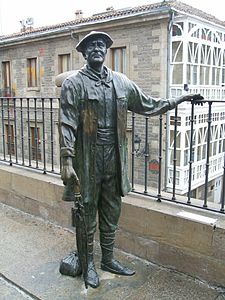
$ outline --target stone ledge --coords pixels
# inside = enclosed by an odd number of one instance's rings
[[[225,216],[211,212],[189,207],[166,202],[158,202],[150,199],[145,196],[131,194],[124,199],[120,224],[117,236],[117,246],[123,250],[156,263],[162,265],[207,281],[214,285],[225,286],[225,220]]]
[[[165,202],[160,203],[147,197],[132,193],[123,199],[122,212],[116,242],[118,248],[158,264],[166,266],[199,278],[207,281],[215,285],[225,286],[225,216],[223,215],[176,204]],[[71,228],[71,208],[73,204],[61,201],[63,186],[59,176],[46,175],[22,168],[8,166],[4,164],[0,163],[0,201],[5,204],[9,205],[29,213],[58,224],[64,227]]]

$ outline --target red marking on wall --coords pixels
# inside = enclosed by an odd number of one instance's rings
[[[40,48],[39,51],[39,55],[42,56],[43,56],[45,51],[44,48]]]

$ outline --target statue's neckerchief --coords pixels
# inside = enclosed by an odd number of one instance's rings
[[[87,76],[91,79],[95,81],[96,81],[95,86],[99,86],[102,84],[103,84],[107,87],[110,88],[110,84],[109,84],[112,80],[112,75],[108,68],[104,66],[102,72],[100,73],[97,72],[88,66],[86,65],[79,71],[83,74]]]

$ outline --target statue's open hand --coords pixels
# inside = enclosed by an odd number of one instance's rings
[[[195,94],[193,95],[192,96],[192,100],[202,100],[205,98],[199,94]]]
[[[185,96],[189,98],[185,100],[189,100],[194,101],[194,104],[200,105],[202,106],[204,102],[200,100],[204,100],[204,97],[199,94],[192,94]]]
[[[185,101],[192,101],[195,103],[193,104],[203,105],[204,101],[201,101],[205,98],[199,94],[189,94],[187,95],[183,95],[175,99],[175,101],[176,105],[177,105]]]

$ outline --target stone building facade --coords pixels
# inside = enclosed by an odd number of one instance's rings
[[[2,37],[0,41],[0,53],[2,72],[0,72],[0,77],[2,96],[11,95],[17,97],[35,97],[39,98],[44,97],[58,97],[60,94],[60,89],[55,86],[55,77],[62,71],[79,69],[85,62],[82,56],[75,51],[75,46],[80,39],[87,33],[92,30],[99,30],[104,31],[111,35],[114,41],[112,48],[108,50],[107,58],[105,63],[108,67],[122,71],[132,80],[138,84],[144,91],[154,97],[166,97],[167,87],[167,30],[169,14],[167,9],[167,13],[163,14],[153,7],[153,14],[151,6],[147,13],[140,11],[137,15],[134,13],[118,17],[119,12],[112,12],[116,15],[105,21],[108,17],[108,13],[101,15],[102,20],[93,21],[84,19],[82,23],[69,26],[63,25],[59,25],[57,30],[45,28],[43,30],[25,33],[7,37]],[[157,136],[158,128],[157,121],[149,120],[149,144],[150,154],[149,159],[157,159],[157,144],[153,136]],[[141,117],[136,116],[135,130],[139,135],[142,141],[141,146],[143,149],[145,136],[143,128],[146,121]],[[41,107],[37,114],[38,126],[34,140],[39,134],[40,148],[39,152],[42,152],[43,134]],[[4,95],[4,89],[3,66],[8,62],[9,64],[9,88]],[[57,105],[54,112],[54,145],[57,145]],[[138,183],[142,183],[144,172],[142,168],[137,168],[136,178]],[[131,144],[131,116],[128,122],[128,134],[129,144]],[[17,133],[17,149],[22,149],[19,146],[21,139],[20,130]],[[34,86],[29,86],[29,76],[33,76]],[[144,160],[143,156],[137,159],[137,164],[142,165]],[[25,111],[23,124],[27,124],[27,114]],[[5,114],[5,125],[8,124],[7,108]],[[35,124],[34,114],[31,114],[31,123]],[[24,139],[28,139],[27,132],[29,131],[26,127],[25,132]],[[20,120],[17,120],[17,128],[21,127]],[[113,66],[113,60],[117,60],[117,65]],[[15,125],[13,117],[11,121],[11,126]],[[31,100],[31,109],[34,109],[34,104]],[[15,134],[11,134],[11,140],[15,138]],[[58,146],[55,146],[56,152],[58,154]],[[5,129],[5,137],[7,142],[7,135]],[[32,67],[28,64],[34,64]],[[35,148],[35,142],[32,147]]]

